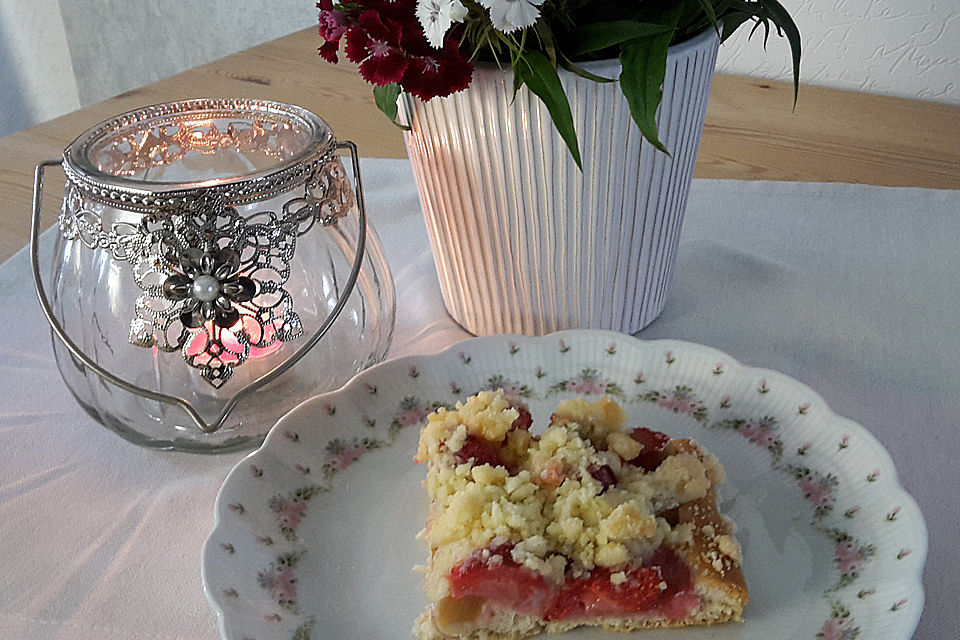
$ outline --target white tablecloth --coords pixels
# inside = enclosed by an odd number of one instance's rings
[[[672,293],[662,316],[639,336],[680,338],[720,348],[743,362],[777,369],[814,387],[837,412],[866,425],[892,453],[905,488],[917,498],[927,518],[931,540],[926,576],[927,605],[916,636],[918,640],[956,640],[960,586],[960,463],[960,192],[764,182],[696,181],[691,196]],[[215,640],[215,622],[203,596],[199,568],[200,548],[212,525],[214,499],[221,481],[244,453],[215,457],[155,452],[135,447],[95,423],[73,402],[59,376],[50,349],[49,334],[32,291],[25,250],[0,267],[0,383],[0,638],[99,640]],[[398,324],[391,356],[433,352],[468,336],[445,315],[407,161],[367,161],[363,162],[371,217],[383,240],[398,288]]]

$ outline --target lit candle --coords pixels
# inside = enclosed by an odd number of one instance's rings
[[[239,360],[238,354],[243,352],[243,347],[237,334],[241,331],[245,332],[251,344],[267,344],[262,347],[250,346],[249,359],[258,359],[270,355],[281,348],[283,342],[276,338],[276,328],[272,322],[261,325],[254,316],[239,309],[241,313],[240,320],[228,329],[217,327],[213,321],[207,321],[202,329],[195,332],[189,340],[185,354],[195,358],[195,364],[201,366],[209,364],[213,357],[205,351],[210,335],[217,335],[225,350],[216,357],[225,364],[237,364]]]

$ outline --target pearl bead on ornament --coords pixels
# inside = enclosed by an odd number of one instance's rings
[[[215,300],[220,294],[221,289],[219,281],[214,276],[208,275],[201,275],[196,278],[192,285],[192,296],[196,299],[205,302]]]

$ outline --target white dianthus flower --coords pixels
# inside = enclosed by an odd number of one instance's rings
[[[494,27],[504,33],[508,33],[531,26],[536,22],[540,15],[539,6],[543,4],[544,0],[479,0],[480,4],[489,10],[492,23]]]
[[[418,0],[416,14],[428,41],[433,47],[438,49],[443,47],[444,39],[446,34],[454,22],[460,22],[465,18],[468,12],[465,6],[458,0]]]

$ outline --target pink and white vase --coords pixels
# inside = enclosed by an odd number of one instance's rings
[[[670,152],[669,156],[654,149],[642,136],[617,83],[599,84],[561,70],[561,78],[572,109],[584,167],[579,170],[540,100],[524,86],[514,97],[512,75],[491,65],[477,65],[471,86],[461,93],[424,102],[405,94],[400,100],[401,119],[412,126],[404,138],[413,167],[446,307],[457,322],[473,334],[512,332],[537,335],[570,328],[593,328],[635,333],[661,314],[671,280],[681,227],[699,147],[719,42],[717,32],[712,29],[670,48],[658,122],[659,136]],[[583,64],[590,72],[610,78],[620,77],[619,60]]]

